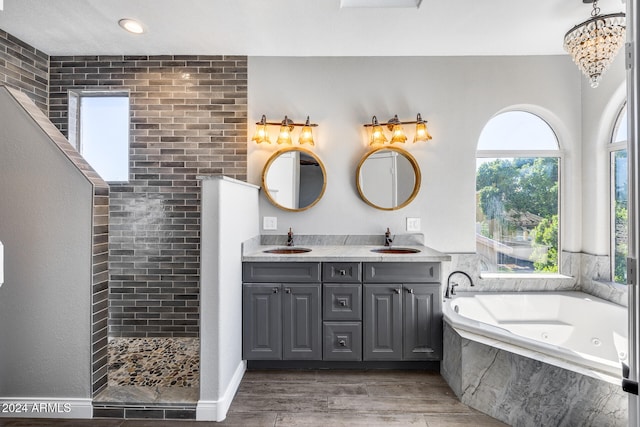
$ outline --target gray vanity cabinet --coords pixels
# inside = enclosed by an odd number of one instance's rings
[[[401,296],[402,286],[389,284],[364,284],[364,345],[363,354],[364,360],[402,360],[402,301]]]
[[[247,360],[282,360],[282,315],[281,284],[243,284],[243,358]]]
[[[442,317],[440,303],[440,285],[426,284],[405,284],[403,296],[403,336],[404,340],[403,349],[403,360],[440,360],[442,355]]]
[[[244,263],[243,268],[243,356],[244,360],[322,360],[321,290],[319,263]]]
[[[243,264],[243,358],[252,361],[319,361],[331,363],[373,362],[377,366],[381,363],[405,361],[440,361],[442,354],[442,321],[440,291],[440,262],[248,262]]]
[[[365,263],[364,272],[364,360],[440,360],[442,353],[442,318],[440,302],[439,263]]]
[[[284,291],[282,308],[283,318],[283,360],[322,360],[321,294],[321,284],[287,284],[282,286]]]

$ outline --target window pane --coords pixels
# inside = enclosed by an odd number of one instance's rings
[[[613,188],[614,217],[613,232],[614,243],[613,276],[614,282],[626,284],[626,258],[628,254],[628,187],[627,164],[627,149],[611,152],[612,160]]]
[[[477,251],[489,271],[520,273],[558,272],[558,179],[559,157],[516,158],[477,159],[476,189],[477,209]]]
[[[129,123],[129,97],[113,96],[82,96],[81,100],[80,119],[80,130],[81,136],[80,140],[81,154],[104,180],[110,182],[119,182],[128,181]]]
[[[480,136],[477,149],[480,150],[558,150],[559,148],[556,136],[551,128],[546,122],[536,115],[527,112],[519,111],[510,111],[498,115],[492,118],[483,129]]]

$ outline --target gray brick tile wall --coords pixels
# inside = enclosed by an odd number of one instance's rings
[[[0,30],[0,83],[16,89],[28,95],[42,111],[46,114],[48,109],[48,89],[49,59],[48,55],[29,45],[18,39],[10,34]]]
[[[50,58],[49,118],[63,133],[67,132],[68,89],[129,90],[131,103],[130,152],[130,183],[110,186],[109,221],[109,335],[114,336],[199,336],[200,186],[197,175],[222,174],[246,181],[247,58],[243,56],[164,56],[79,56]]]

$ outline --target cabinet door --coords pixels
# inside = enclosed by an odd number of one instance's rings
[[[404,325],[404,345],[403,354],[404,360],[440,360],[442,351],[442,327],[439,286],[420,284],[404,284],[404,299],[403,303]]]
[[[390,284],[373,285],[367,284],[364,288],[364,348],[363,355],[364,360],[402,360],[402,301],[401,296],[402,286]]]
[[[243,359],[248,360],[282,360],[282,333],[281,284],[243,284]]]
[[[284,284],[283,289],[283,356],[284,360],[322,360],[322,355],[321,292],[320,284],[307,285],[299,284]]]

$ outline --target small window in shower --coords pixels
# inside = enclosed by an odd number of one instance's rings
[[[120,91],[71,91],[69,94],[68,139],[91,166],[107,183],[128,182],[129,176],[129,93]]]
[[[560,158],[559,145],[556,135],[548,123],[538,116],[524,111],[509,111],[494,116],[485,126],[479,138],[476,167],[476,247],[485,272],[518,273],[558,273],[560,248],[559,241],[559,194]]]
[[[627,148],[627,109],[625,104],[621,109],[617,117],[614,127],[611,141],[609,145],[610,157],[611,218],[611,264],[612,280],[617,283],[626,284],[627,279],[626,275],[628,248],[628,171]]]

